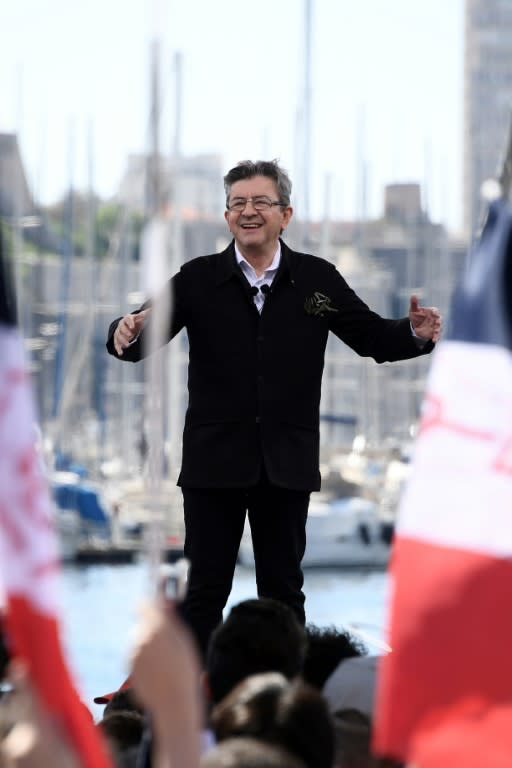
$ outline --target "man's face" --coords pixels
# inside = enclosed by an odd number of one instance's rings
[[[275,205],[266,210],[255,210],[252,200],[248,202],[242,211],[225,211],[225,219],[232,234],[242,250],[246,248],[257,249],[272,245],[276,245],[281,231],[285,229],[293,213],[293,209],[289,206],[284,207]],[[228,204],[232,203],[238,198],[246,199],[251,198],[265,197],[273,201],[279,200],[277,186],[273,180],[264,176],[254,176],[256,177],[235,182],[231,188]]]

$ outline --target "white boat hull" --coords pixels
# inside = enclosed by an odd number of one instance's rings
[[[377,513],[377,506],[371,501],[357,497],[327,500],[312,494],[306,530],[307,541],[305,555],[302,562],[303,567],[313,567],[326,566],[351,568],[386,568],[390,553],[390,546]],[[243,536],[239,553],[239,564],[248,567],[254,567],[254,562],[250,529],[247,523]]]

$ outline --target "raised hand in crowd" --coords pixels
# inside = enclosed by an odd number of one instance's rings
[[[178,617],[165,601],[160,601],[144,606],[143,613],[133,654],[130,677],[134,693],[151,718],[153,741],[153,768],[198,768],[200,755],[200,734],[203,716],[200,692],[200,670],[198,658],[191,636]]]

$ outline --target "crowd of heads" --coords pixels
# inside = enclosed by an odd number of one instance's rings
[[[372,711],[377,657],[369,655],[365,643],[349,632],[332,627],[301,626],[291,609],[278,601],[263,598],[246,600],[234,606],[213,633],[204,665],[200,663],[193,639],[175,611],[160,606],[153,611],[158,621],[135,652],[131,676],[118,690],[99,699],[105,703],[103,715],[96,725],[116,768],[156,768],[160,761],[155,757],[169,730],[169,744],[186,739],[197,742],[197,750],[179,762],[185,768],[321,768],[390,768],[396,764],[373,756],[371,752]],[[187,736],[185,721],[191,708],[196,710],[196,719]],[[0,767],[16,768],[23,763],[10,762],[0,756]],[[14,720],[7,729],[3,721],[3,740],[15,724]],[[3,644],[4,674],[7,668],[8,654]],[[39,762],[32,760],[28,765],[38,768]]]
[[[199,765],[203,768],[336,768],[374,768],[393,764],[379,760],[371,754],[372,700],[377,658],[368,655],[367,647],[359,638],[349,632],[332,627],[302,626],[288,607],[274,600],[262,598],[246,600],[234,606],[212,635],[205,662],[200,674],[203,742]],[[155,734],[132,689],[125,688],[113,694],[105,706],[103,718],[98,725],[106,737],[116,765],[122,768],[149,768],[153,763]],[[342,675],[343,664],[347,671]]]

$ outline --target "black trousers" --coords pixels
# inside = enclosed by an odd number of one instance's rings
[[[301,623],[305,622],[302,563],[306,542],[306,523],[310,492],[291,490],[270,485],[264,473],[258,485],[247,489],[202,489],[182,488],[184,502],[185,534],[184,554],[191,562],[187,595],[180,609],[180,613],[195,635],[201,652],[205,656],[211,632],[222,621],[222,613],[230,594],[245,518],[248,513],[254,549],[257,592],[259,597],[274,598],[290,606]]]

